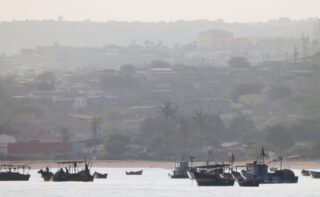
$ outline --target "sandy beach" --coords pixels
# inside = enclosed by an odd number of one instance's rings
[[[159,168],[170,169],[174,168],[174,162],[162,161],[152,161],[130,160],[94,160],[92,165],[93,167],[110,168]],[[283,161],[283,168],[300,169],[320,169],[320,160],[297,160],[295,161]],[[47,166],[52,167],[57,167],[56,161],[42,160],[30,160],[12,161],[8,161],[2,160],[0,163],[3,164],[25,164],[30,165],[32,169],[41,169]],[[279,168],[279,162],[274,162],[269,164],[269,167],[275,167]],[[242,161],[240,162],[235,162],[234,166],[235,165],[243,165],[249,161]],[[205,162],[197,162],[193,165],[205,165]]]

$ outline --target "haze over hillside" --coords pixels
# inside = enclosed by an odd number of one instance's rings
[[[299,38],[303,34],[310,37],[314,37],[318,27],[318,19],[312,18],[301,20],[291,20],[287,18],[281,18],[276,20],[271,20],[267,22],[247,23],[227,23],[222,20],[209,21],[209,20],[188,21],[164,22],[122,22],[118,21],[100,22],[93,22],[89,21],[75,22],[59,20],[54,20],[32,21],[27,20],[23,21],[0,22],[0,53],[12,54],[18,53],[21,48],[34,48],[38,46],[50,45],[57,43],[64,45],[79,47],[85,47],[90,46],[97,47],[111,44],[127,46],[134,43],[139,44],[144,44],[146,40],[156,43],[159,41],[166,45],[173,46],[177,44],[183,44],[190,43],[197,40],[198,34],[200,32],[215,28],[233,32],[236,37],[248,37],[253,38],[258,37],[290,37]]]

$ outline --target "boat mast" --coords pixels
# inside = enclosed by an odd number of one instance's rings
[[[261,151],[259,157],[258,164],[264,164],[265,162],[265,155],[266,157],[265,153],[264,148],[262,145]]]

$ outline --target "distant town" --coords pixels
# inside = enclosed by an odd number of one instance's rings
[[[200,32],[189,44],[169,46],[160,41],[147,40],[139,43],[133,42],[127,46],[111,45],[100,47],[83,47],[67,46],[58,42],[33,48],[22,48],[18,54],[1,54],[0,59],[1,76],[0,85],[0,156],[4,159],[58,159],[81,158],[85,154],[97,159],[120,159],[175,160],[184,156],[194,156],[198,159],[205,159],[210,151],[215,160],[223,160],[229,152],[233,152],[242,159],[256,158],[262,143],[272,152],[284,155],[288,158],[320,158],[320,77],[320,48],[319,37],[302,34],[298,37],[264,37],[256,38],[235,36],[233,32],[215,28]]]

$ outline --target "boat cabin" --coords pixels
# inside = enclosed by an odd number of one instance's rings
[[[263,163],[259,163],[258,165],[257,161],[252,162],[254,163],[247,163],[246,165],[246,169],[247,173],[252,175],[259,176],[264,176],[268,174],[268,165],[267,165]]]
[[[188,169],[189,167],[189,163],[186,161],[177,161],[175,164],[175,169],[173,170],[178,171],[184,171]]]

